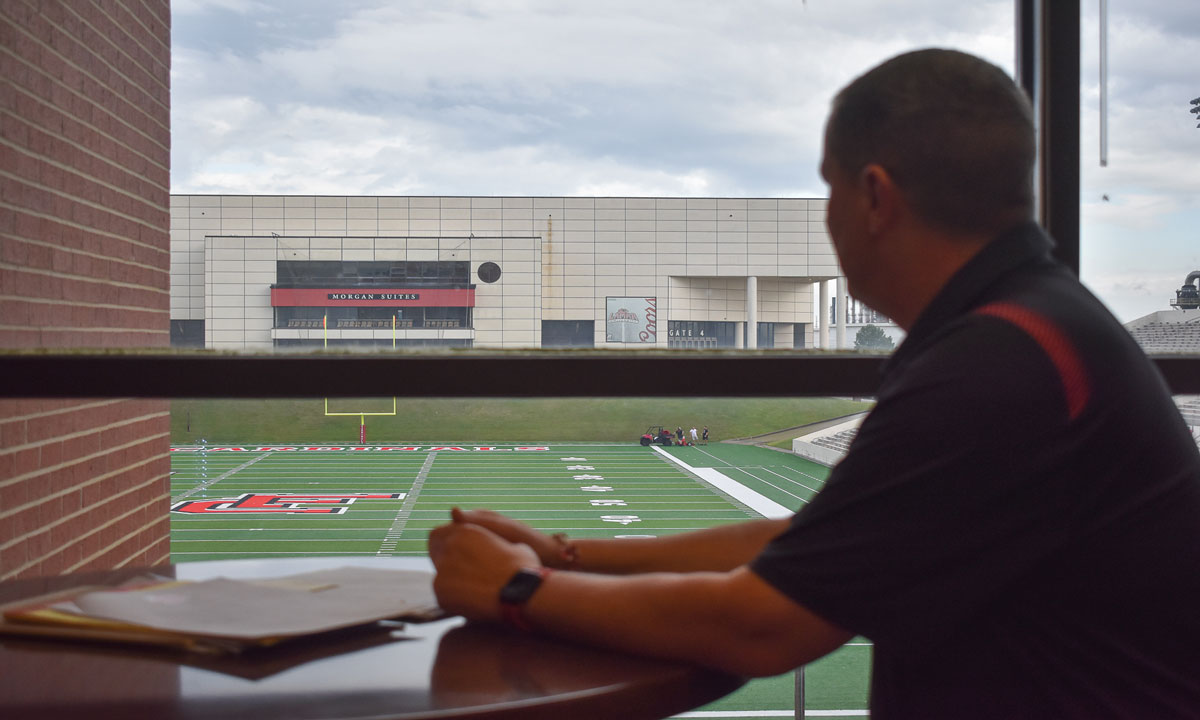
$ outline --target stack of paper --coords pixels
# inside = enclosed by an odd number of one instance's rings
[[[392,619],[427,620],[441,616],[432,591],[432,575],[426,572],[345,567],[263,580],[235,580],[220,578],[195,583],[146,576],[114,588],[78,588],[69,592],[30,600],[4,608],[0,633],[64,637],[93,640],[167,645],[212,652],[237,652],[247,648],[273,645],[282,641]]]

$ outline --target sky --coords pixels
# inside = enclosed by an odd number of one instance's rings
[[[240,194],[774,197],[825,197],[818,170],[823,124],[830,100],[838,88],[886,57],[921,46],[951,47],[976,53],[1011,71],[1014,65],[1014,1],[910,0],[637,0],[172,0],[172,193]],[[1164,309],[1189,272],[1200,269],[1200,132],[1188,101],[1200,95],[1200,3],[1171,0],[1110,0],[1108,29],[1108,166],[1099,166],[1098,2],[1084,1],[1081,96],[1082,192],[1082,278],[1124,322]]]

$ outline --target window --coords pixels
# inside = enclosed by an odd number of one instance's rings
[[[680,360],[629,351],[583,357],[477,352],[482,348],[539,347],[544,297],[603,318],[605,297],[656,298],[657,346],[693,341],[702,322],[711,324],[703,337],[737,338],[729,324],[746,323],[747,277],[759,277],[758,295],[791,315],[756,318],[773,326],[775,344],[812,348],[829,329],[818,286],[838,274],[822,230],[821,186],[794,174],[798,164],[815,166],[824,98],[796,97],[794,76],[764,69],[750,77],[755,92],[786,84],[788,102],[734,113],[731,103],[689,96],[691,115],[720,130],[730,114],[754,119],[756,133],[772,140],[769,153],[739,153],[732,134],[660,123],[656,104],[636,108],[636,134],[610,127],[620,108],[607,115],[578,103],[564,103],[606,153],[602,166],[635,156],[634,136],[683,149],[669,168],[623,166],[642,193],[549,166],[540,174],[574,183],[535,195],[461,197],[284,195],[247,187],[221,195],[171,193],[170,169],[186,169],[195,158],[170,159],[172,123],[166,103],[140,103],[133,120],[109,106],[120,93],[101,85],[70,89],[38,56],[40,25],[13,22],[13,51],[29,72],[12,86],[32,110],[6,113],[16,137],[56,132],[41,116],[65,111],[41,99],[44,86],[75,98],[66,120],[88,130],[80,137],[110,137],[109,124],[133,123],[140,147],[84,148],[89,162],[81,164],[79,143],[59,133],[52,144],[14,141],[15,168],[55,167],[55,172],[5,176],[6,258],[0,270],[9,288],[0,333],[4,417],[55,421],[61,413],[85,412],[87,402],[14,400],[29,396],[98,398],[144,428],[147,447],[165,436],[170,419],[165,403],[110,399],[120,397],[362,395],[449,392],[464,396],[688,395],[702,376],[709,395],[870,395],[881,359],[687,354]],[[1083,163],[1067,142],[1048,143],[1045,195],[1057,208],[1050,218],[1065,255],[1082,256],[1082,278],[1125,319],[1164,308],[1193,270],[1197,163],[1148,164],[1170,155],[1197,133],[1187,104],[1200,90],[1168,74],[1188,62],[1155,62],[1161,83],[1138,82],[1134,54],[1175,49],[1191,8],[1125,6],[1110,19],[1112,89],[1109,166]],[[439,340],[472,345],[476,353],[328,358],[308,352],[267,358],[166,352],[173,340],[193,342],[201,328],[207,348],[247,350],[246,337],[312,318],[296,306],[270,305],[271,283],[320,290],[328,278],[352,287],[461,291],[460,303],[426,306],[412,323],[438,322]],[[1046,55],[1023,53],[1019,70],[1032,86],[1048,88],[1043,127],[1096,148],[1099,131],[1092,117],[1095,15],[1085,6],[1081,55],[1077,3],[1048,3]],[[175,132],[207,113],[186,113],[187,78],[170,83],[169,9],[166,2],[145,2],[161,22],[136,24],[120,37],[130,55],[146,59],[139,92],[179,103]],[[704,172],[708,152],[757,158],[754,176],[772,178],[772,192],[788,198],[702,197],[710,187],[733,187]],[[969,25],[983,29],[977,50],[1011,66],[1013,4],[971,5]],[[816,7],[782,5],[779,17],[752,15],[757,45],[773,51],[796,43],[797,22],[825,23]],[[834,86],[893,49],[899,25],[851,40],[826,78]],[[1200,358],[1192,353],[1157,360],[1176,392],[1200,393]],[[903,27],[905,44],[952,44],[963,37],[939,16]],[[136,489],[142,507],[154,507],[163,458],[121,451],[147,479]],[[514,188],[515,155],[467,171]],[[554,123],[529,125],[530,112],[508,130],[556,140]],[[487,295],[472,280],[488,262],[504,268]],[[1025,15],[1038,3],[1017,1],[1022,48],[1035,47]],[[22,564],[20,572],[71,569],[51,555]],[[40,457],[43,443],[30,441],[2,453],[6,459]],[[1038,69],[1062,67],[1071,82],[1036,83]],[[1069,66],[1083,59],[1083,116]],[[805,269],[790,251],[789,233],[804,235]],[[42,467],[0,482],[40,485]],[[692,84],[672,82],[662,100],[682,96]],[[318,161],[346,153],[337,147],[308,153]],[[744,254],[719,241],[745,234]],[[1179,209],[1150,218],[1145,210],[1165,204]],[[72,421],[79,433],[101,434],[105,429]],[[671,314],[675,300],[703,315]],[[150,355],[77,351],[147,349]],[[156,557],[141,547],[120,560]],[[658,73],[693,63],[657,62]],[[767,160],[786,156],[787,174]],[[343,328],[341,332],[374,334],[378,328]],[[502,312],[509,325],[485,329]],[[805,331],[784,341],[786,325]],[[643,44],[669,54],[672,47],[657,42]],[[206,166],[211,180],[229,168]],[[273,124],[251,116],[256,129]]]
[[[590,320],[543,320],[542,325],[542,347],[595,347],[595,322]]]

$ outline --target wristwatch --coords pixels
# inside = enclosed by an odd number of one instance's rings
[[[551,573],[548,568],[543,567],[538,569],[524,568],[518,570],[500,590],[499,597],[501,615],[505,622],[521,630],[530,631],[532,627],[524,615],[524,606],[540,586],[544,578]]]

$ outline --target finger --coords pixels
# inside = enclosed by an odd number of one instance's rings
[[[482,520],[486,520],[496,514],[483,509],[467,510],[462,510],[455,507],[452,511],[452,517],[454,517],[456,522],[473,523],[478,523]]]

